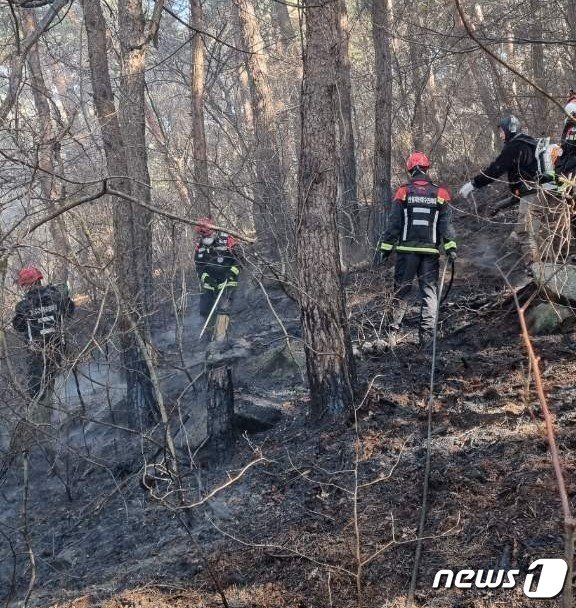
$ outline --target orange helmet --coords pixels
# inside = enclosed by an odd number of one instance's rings
[[[416,151],[410,154],[407,161],[406,166],[408,171],[410,172],[416,167],[426,170],[430,168],[430,161],[428,157],[424,153]]]
[[[19,286],[22,287],[30,286],[35,284],[39,281],[43,279],[42,273],[35,267],[30,266],[24,268],[19,271],[17,281]]]
[[[195,232],[202,236],[212,236],[215,232],[214,228],[212,228],[213,220],[208,217],[206,218],[201,218],[198,222],[195,227]]]

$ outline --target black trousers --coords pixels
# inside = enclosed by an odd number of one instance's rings
[[[439,255],[435,254],[415,253],[397,253],[395,272],[395,308],[393,316],[393,323],[399,327],[407,309],[414,278],[418,278],[421,305],[420,312],[420,336],[430,337],[433,332],[438,308]]]
[[[204,289],[200,296],[200,302],[199,311],[201,316],[206,319],[209,315],[216,301],[220,292],[217,290],[208,290]],[[232,303],[236,287],[226,287],[225,291],[220,299],[217,312],[228,313]]]

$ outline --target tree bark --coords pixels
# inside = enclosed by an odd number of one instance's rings
[[[533,133],[537,136],[544,136],[549,132],[547,104],[547,100],[537,91],[533,90],[534,100],[532,109],[534,114],[534,124],[539,130]],[[530,48],[532,69],[532,78],[537,85],[546,90],[544,44],[532,44]],[[543,30],[540,18],[540,3],[536,0],[530,0],[530,9],[533,20],[531,30],[531,35],[534,40],[542,40],[543,36]]]
[[[38,116],[38,130],[37,134],[39,178],[41,192],[43,200],[51,212],[55,211],[65,196],[65,190],[60,180],[55,177],[56,173],[62,174],[62,168],[61,147],[56,126],[51,113],[49,101],[49,94],[44,77],[38,45],[34,44],[30,49],[27,59],[35,108]],[[68,270],[71,248],[64,220],[62,215],[49,224],[49,229],[56,249],[61,255],[55,256],[53,276],[58,282],[64,282],[68,280]],[[24,8],[21,12],[23,30],[27,36],[32,36],[38,27],[34,10]]]
[[[230,453],[233,441],[233,430],[234,394],[232,370],[228,364],[211,365],[208,361],[207,391],[208,395],[207,408],[207,424],[208,446],[212,456],[217,461],[221,461]],[[227,337],[229,325],[229,316],[225,314],[217,314],[215,324],[213,342],[216,346],[225,343]]]
[[[195,202],[197,213],[203,216],[211,217],[210,189],[205,128],[204,104],[205,84],[205,53],[204,40],[201,34],[197,31],[193,36],[191,43],[192,64],[191,69],[191,113],[194,178],[195,186],[194,191],[196,195]],[[198,30],[204,30],[204,20],[201,0],[190,0],[190,25]]]
[[[302,123],[302,141],[299,169],[299,181],[297,247],[297,258],[301,316],[306,353],[307,369],[313,413],[318,416],[343,417],[353,405],[354,366],[346,310],[341,268],[337,224],[337,153],[335,103],[337,82],[338,24],[338,6],[332,0],[304,0],[304,11],[306,22],[306,44],[304,54],[304,72],[301,107]]]
[[[147,336],[143,315],[145,309],[143,299],[144,290],[140,281],[142,277],[135,270],[139,264],[140,252],[136,216],[141,215],[144,210],[124,201],[112,198],[115,248],[115,271],[122,309],[122,353],[127,385],[127,405],[135,423],[155,417],[155,404],[152,384],[146,360],[127,316],[131,316],[141,336]],[[126,150],[114,98],[108,62],[106,36],[106,24],[102,11],[100,0],[82,0],[89,58],[94,105],[100,128],[107,165],[108,175],[119,176],[110,182],[111,188],[132,195]]]
[[[339,191],[342,211],[354,219],[354,225],[358,225],[359,215],[356,155],[353,122],[353,111],[351,73],[351,68],[349,54],[349,42],[350,34],[346,4],[346,0],[338,0],[339,17],[337,21],[339,40],[340,38],[337,67],[338,80],[337,89],[337,108],[340,162],[340,168]]]
[[[147,39],[146,38],[146,25],[141,0],[118,0],[118,17],[121,57],[121,73],[120,80],[122,91],[119,107],[120,124],[125,148],[131,196],[149,204],[151,200],[146,141],[145,120],[145,76]],[[140,291],[138,301],[141,307],[142,321],[144,327],[148,325],[146,317],[151,309],[152,297],[152,212],[141,209],[133,217],[134,242],[140,253],[133,270],[138,276]]]
[[[372,17],[373,39],[375,55],[375,123],[374,146],[373,191],[373,203],[377,220],[382,216],[387,217],[392,199],[391,178],[392,130],[392,72],[391,39],[390,33],[392,24],[391,0],[372,0]],[[383,222],[375,221],[375,229],[378,236],[383,226]]]
[[[256,175],[254,221],[259,244],[264,252],[272,257],[287,257],[289,253],[289,244],[292,240],[292,229],[285,190],[286,177],[282,168],[281,157],[275,123],[276,116],[273,97],[268,76],[268,65],[263,50],[263,43],[258,23],[251,0],[232,0],[236,9],[243,49],[247,51],[244,58],[249,79],[254,127],[255,147],[254,145]]]

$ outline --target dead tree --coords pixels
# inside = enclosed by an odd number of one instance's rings
[[[335,104],[337,81],[336,50],[339,43],[337,23],[339,6],[331,0],[305,0],[304,5],[306,24],[306,43],[304,53],[304,73],[301,106],[302,124],[297,227],[297,266],[303,336],[305,344],[308,376],[313,412],[318,416],[342,417],[352,405],[355,374],[346,310],[340,259],[336,202],[338,173]]]

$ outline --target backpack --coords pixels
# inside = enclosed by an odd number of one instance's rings
[[[552,190],[556,188],[555,179],[555,168],[556,162],[562,153],[560,145],[550,143],[550,136],[537,139],[535,154],[538,170],[538,181],[545,190]]]

